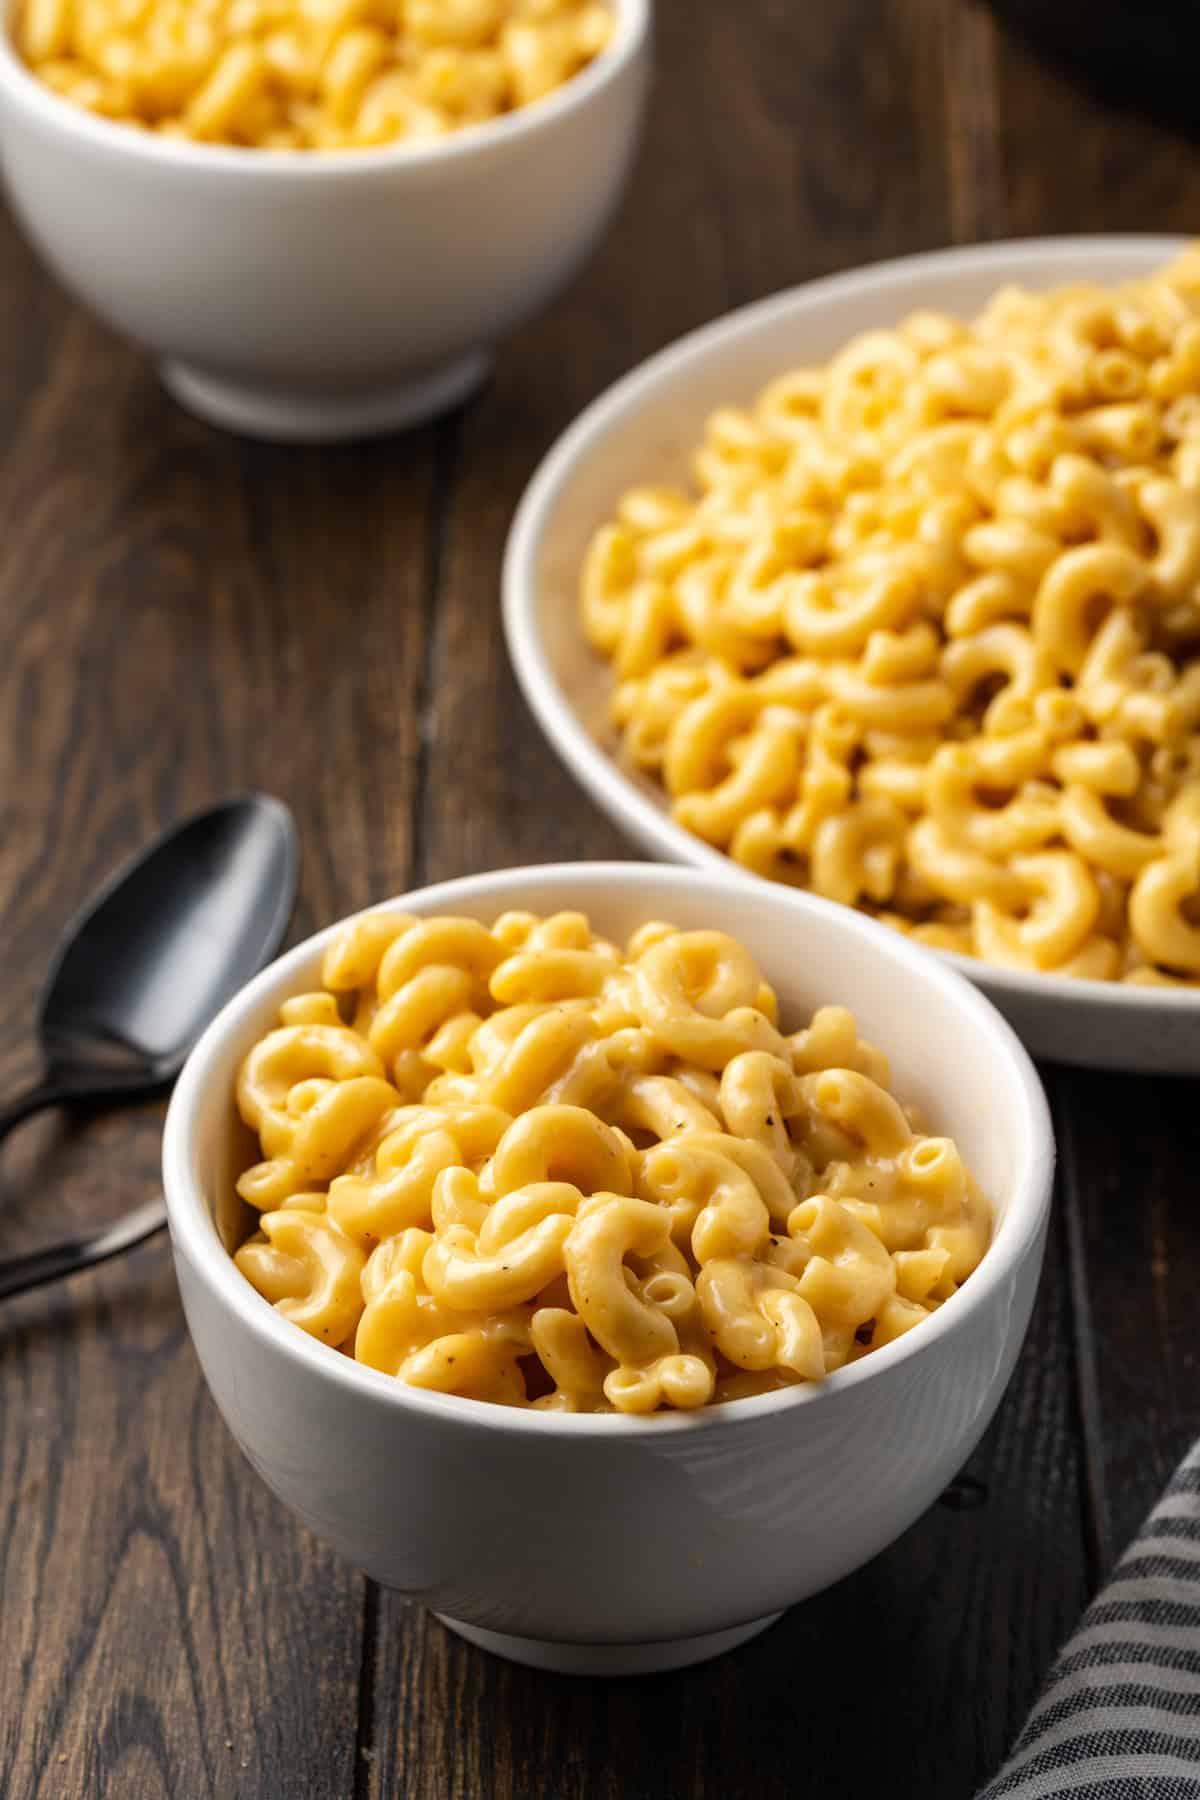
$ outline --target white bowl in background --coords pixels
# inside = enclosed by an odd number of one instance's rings
[[[429,144],[331,152],[258,150],[175,141],[98,117],[54,95],[20,59],[6,30],[0,33],[0,149],[12,204],[31,240],[65,286],[109,325],[159,360],[166,385],[183,404],[214,424],[269,439],[322,441],[367,435],[414,424],[458,402],[484,377],[495,341],[546,301],[573,274],[601,235],[625,184],[638,134],[650,62],[650,0],[611,0],[618,19],[612,43],[594,62],[541,102]]]
[[[780,993],[783,1020],[803,1021],[818,1004],[836,1000],[854,1009],[864,1034],[892,1054],[897,1090],[957,1141],[995,1207],[996,1233],[979,1267],[960,1292],[919,1328],[823,1382],[702,1410],[640,1418],[527,1411],[416,1390],[326,1348],[281,1317],[237,1271],[215,1225],[254,1149],[233,1108],[235,1073],[250,1045],[275,1022],[281,1000],[314,985],[332,928],[292,950],[227,1006],[193,1051],[173,1095],[164,1137],[164,1175],[175,1261],[189,1327],[210,1389],[234,1436],[270,1487],[314,1532],[385,1585],[408,1592],[473,1642],[533,1666],[579,1673],[631,1673],[689,1665],[746,1639],[791,1604],[837,1580],[889,1544],[925,1510],[967,1458],[998,1405],[1026,1331],[1043,1255],[1054,1147],[1046,1102],[1029,1059],[1000,1015],[950,968],[855,912],[782,888],[753,887],[728,875],[636,864],[579,864],[506,871],[445,883],[389,903],[419,915],[453,912],[489,921],[508,908],[585,910],[598,930],[621,938],[651,916],[735,933],[752,951]]]
[[[930,307],[969,317],[1007,282],[1042,288],[1069,281],[1115,282],[1147,273],[1182,248],[1184,239],[1145,236],[1099,236],[1018,241],[909,257],[813,282],[731,314],[649,359],[588,407],[546,456],[520,503],[507,546],[503,578],[505,627],[510,654],[525,697],[555,751],[596,802],[645,852],[670,861],[733,872],[757,892],[769,884],[672,821],[661,788],[642,773],[617,761],[617,738],[607,718],[612,671],[586,644],[578,619],[578,577],[588,541],[626,488],[639,482],[686,481],[688,457],[713,409],[750,400],[773,376],[798,364],[825,360],[858,331],[894,323],[915,307]],[[948,959],[991,997],[1036,1056],[1075,1064],[1143,1071],[1200,1073],[1200,991],[1129,986],[1012,971],[953,954]]]

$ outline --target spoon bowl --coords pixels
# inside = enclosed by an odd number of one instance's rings
[[[175,1077],[194,1043],[224,1006],[272,957],[280,944],[294,905],[298,868],[297,834],[288,808],[270,796],[251,794],[230,799],[168,830],[116,872],[68,928],[46,980],[38,1011],[38,1033],[45,1069],[40,1079],[0,1110],[0,1139],[32,1113],[57,1103],[131,1098],[161,1089]],[[142,1241],[165,1224],[165,1206],[154,1199],[98,1231],[0,1264],[0,1300],[108,1259]]]
[[[264,965],[280,942],[294,903],[297,871],[296,833],[288,809],[270,796],[253,794],[226,801],[173,827],[115,873],[69,928],[44,987],[37,1023],[48,1074],[62,1086],[86,1087],[89,1097],[163,1084],[177,1073],[191,1047],[224,1004]]]

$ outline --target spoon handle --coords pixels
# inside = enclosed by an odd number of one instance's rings
[[[6,1104],[0,1107],[0,1141],[4,1138],[12,1129],[34,1113],[69,1097],[67,1091],[52,1076],[41,1076],[29,1087]]]
[[[92,1236],[67,1241],[0,1264],[0,1300],[4,1299],[101,1263],[126,1251],[161,1229],[166,1224],[166,1208],[162,1199],[146,1203]]]

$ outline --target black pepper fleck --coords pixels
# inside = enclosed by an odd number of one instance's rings
[[[871,1319],[859,1326],[855,1332],[855,1339],[860,1345],[868,1346],[872,1343],[876,1327],[876,1321]]]

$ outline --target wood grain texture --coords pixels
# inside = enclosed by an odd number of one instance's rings
[[[1195,1272],[1200,1265],[1200,1212],[1195,1203],[1195,1172],[1200,1162],[1200,1131],[1193,1082],[1077,1073],[1058,1075],[1054,1085],[1079,1337],[1086,1453],[1090,1469],[1097,1562],[1105,1571],[1128,1542],[1200,1428],[1200,1355],[1195,1332]]]
[[[811,275],[947,242],[1056,230],[1187,229],[1200,214],[1200,162],[1173,131],[1112,109],[1046,69],[976,0],[861,0],[802,8],[790,0],[662,0],[650,132],[632,189],[608,241],[568,294],[503,347],[491,385],[456,418],[389,442],[320,453],[249,447],[191,422],[166,400],[146,366],[80,316],[0,219],[0,965],[9,1001],[0,1019],[0,1084],[28,1075],[35,987],[61,926],[102,875],[165,822],[225,791],[261,784],[296,812],[305,848],[296,934],[414,882],[530,860],[633,854],[560,771],[528,718],[508,670],[497,615],[499,562],[513,506],[539,458],[577,411],[634,362],[719,313]],[[278,1507],[231,1444],[202,1387],[162,1244],[0,1313],[0,1793],[8,1800],[369,1800],[677,1800],[884,1791],[962,1800],[1004,1752],[1052,1651],[1200,1423],[1191,1286],[1200,1248],[1187,1085],[1052,1072],[1062,1194],[1031,1338],[996,1422],[951,1493],[887,1553],[735,1655],[682,1675],[613,1684],[543,1677],[491,1660],[337,1563]],[[147,1197],[156,1187],[160,1108],[132,1114],[49,1117],[26,1126],[0,1158],[0,1255]]]

